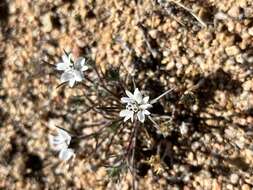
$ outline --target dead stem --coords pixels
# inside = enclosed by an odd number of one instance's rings
[[[133,190],[134,190],[136,189],[135,184],[135,182],[137,182],[136,178],[135,163],[135,157],[136,145],[137,137],[138,129],[139,125],[136,125],[133,140],[133,145],[132,156],[131,160],[132,170],[133,171],[132,176],[133,174],[132,179],[132,186]]]
[[[186,25],[182,22],[175,16],[172,14],[171,13],[168,8],[165,8],[165,9],[170,16],[177,22],[184,27],[186,27]]]
[[[151,116],[148,116],[149,120],[153,123],[155,128],[159,131],[159,125],[153,120]]]
[[[102,133],[104,129],[108,127],[108,125],[111,126],[109,125],[113,122],[109,122],[111,123],[107,124],[101,128],[96,132],[86,135],[75,136],[77,137],[75,138],[82,139],[83,139],[98,135]]]
[[[57,89],[65,85],[66,84],[68,83],[66,82],[64,82],[60,84],[55,88]]]
[[[45,60],[43,60],[41,61],[51,67],[55,68],[56,66],[53,64],[52,64]]]
[[[138,27],[142,32],[144,39],[144,40],[146,44],[148,49],[151,53],[154,58],[157,58],[159,54],[157,50],[153,48],[152,47],[150,43],[148,38],[150,38],[148,35],[148,34],[144,26],[140,23],[137,25]]]
[[[195,14],[191,9],[185,6],[181,3],[179,1],[173,0],[168,0],[171,2],[177,5],[185,10],[191,14],[205,29],[207,26],[202,19]]]
[[[175,89],[176,88],[171,88],[173,89],[168,90],[156,98],[150,101],[150,104],[154,104],[155,103],[161,98],[169,93]]]

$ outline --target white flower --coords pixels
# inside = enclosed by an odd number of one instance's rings
[[[134,116],[137,115],[138,120],[143,123],[145,120],[145,115],[150,115],[150,113],[147,109],[152,107],[152,105],[147,102],[149,102],[149,98],[148,96],[144,97],[143,96],[139,90],[140,89],[136,88],[133,94],[127,90],[126,89],[126,93],[128,97],[122,97],[121,100],[122,103],[126,104],[126,109],[122,110],[119,114],[120,117],[124,117],[124,122],[125,122],[130,119],[131,119],[132,123],[134,120]]]
[[[74,61],[73,56],[71,53],[69,54],[64,53],[63,57],[62,55],[62,61],[64,62],[61,62],[56,65],[56,69],[62,71],[64,71],[62,75],[61,76],[61,81],[62,83],[67,82],[69,82],[69,86],[72,87],[74,86],[75,82],[81,82],[84,78],[82,73],[88,69],[85,58],[81,57],[80,57],[75,60]]]
[[[75,156],[74,150],[70,148],[68,148],[70,144],[71,138],[71,137],[67,132],[63,130],[58,128],[57,132],[59,133],[55,136],[51,135],[49,135],[49,142],[52,147],[55,151],[59,151],[59,158],[62,160],[66,161],[70,159],[70,158]]]

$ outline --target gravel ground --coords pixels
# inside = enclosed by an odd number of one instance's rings
[[[0,189],[131,189],[131,174],[122,179],[120,187],[110,182],[103,167],[96,168],[97,160],[80,156],[67,165],[60,162],[55,153],[49,148],[48,141],[49,127],[56,124],[68,129],[81,127],[83,122],[89,121],[89,115],[85,116],[73,114],[69,109],[68,97],[81,94],[81,89],[56,88],[60,82],[59,77],[53,68],[43,62],[57,63],[64,49],[71,50],[77,55],[88,53],[104,69],[109,65],[123,64],[131,73],[135,67],[142,72],[134,74],[150,77],[152,82],[160,82],[163,87],[170,86],[177,87],[173,101],[177,98],[183,101],[193,97],[194,101],[179,109],[177,123],[166,138],[157,143],[170,145],[172,152],[169,163],[155,155],[139,162],[139,170],[144,171],[145,162],[150,161],[149,169],[138,176],[139,189],[171,189],[228,190],[237,189],[248,190],[253,189],[253,147],[252,142],[253,130],[253,0],[185,0],[180,2],[187,7],[206,24],[206,28],[188,12],[177,4],[165,0],[159,3],[153,0],[141,0],[138,4],[133,0],[1,0],[0,5],[0,128]],[[134,50],[143,63],[135,62],[128,50]],[[162,133],[166,133],[166,129],[161,126]]]

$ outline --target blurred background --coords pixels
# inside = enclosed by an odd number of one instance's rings
[[[178,86],[177,92],[170,101],[178,101],[182,97],[193,94],[195,101],[188,106],[178,108],[178,125],[174,126],[175,133],[170,133],[170,138],[164,139],[172,144],[173,152],[171,164],[157,162],[170,171],[165,175],[155,175],[154,165],[150,164],[142,175],[138,175],[139,189],[239,189],[248,190],[253,188],[253,148],[252,144],[253,124],[253,2],[249,0],[185,0],[180,2],[189,8],[206,23],[207,27],[203,27],[193,16],[173,2],[149,0],[136,1],[132,0],[0,0],[0,189],[114,189],[118,188],[108,178],[104,167],[95,168],[96,159],[78,157],[67,165],[62,164],[48,144],[49,126],[58,125],[68,129],[81,127],[84,122],[90,121],[89,115],[78,114],[73,105],[69,104],[68,97],[82,94],[82,89],[56,88],[60,84],[59,75],[52,66],[59,62],[64,49],[78,55],[89,54],[105,71],[107,66],[122,64],[131,72],[134,68],[141,77],[149,77],[153,86],[160,82],[163,87]],[[122,181],[121,189],[131,189],[131,174]],[[179,132],[183,122],[188,124],[188,131]],[[135,58],[128,50],[135,50]]]

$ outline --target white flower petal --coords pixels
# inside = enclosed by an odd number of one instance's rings
[[[125,117],[123,121],[125,122],[131,118],[132,117]]]
[[[78,57],[80,58],[76,58],[78,59],[76,60],[74,65],[75,67],[75,69],[80,70],[81,70],[82,66],[84,66],[85,62],[85,59],[82,57]]]
[[[81,67],[85,66],[86,62],[86,59],[84,57],[80,57],[80,63]]]
[[[66,143],[67,142],[61,142],[63,143],[54,144],[52,147],[52,149],[56,151],[60,151],[69,147],[68,146]]]
[[[143,111],[139,111],[137,114],[138,119],[142,124],[145,120],[145,115]]]
[[[90,68],[86,65],[85,65],[83,66],[82,66],[81,70],[82,72],[88,70]]]
[[[69,53],[68,58],[68,60],[71,64],[71,61],[74,61],[74,57],[72,53]]]
[[[133,120],[134,112],[129,110],[121,110],[119,114],[120,117],[125,117],[124,120],[125,123],[128,119],[132,118],[130,119]]]
[[[125,110],[121,110],[119,114],[120,117],[124,117],[129,116],[130,116],[130,118],[133,113],[134,112],[126,109]]]
[[[70,64],[70,56],[64,53],[62,57],[63,62],[66,64]]]
[[[129,91],[127,90],[125,91],[128,97],[134,100],[134,95]]]
[[[139,106],[140,109],[145,110],[152,107],[152,105],[150,104],[143,104]]]
[[[54,144],[54,136],[52,135],[50,135],[48,136],[49,140],[49,143],[52,147]]]
[[[57,70],[64,70],[65,71],[70,69],[70,64],[64,63],[65,62],[61,62],[57,64],[56,67]]]
[[[75,156],[74,151],[74,150],[67,147],[69,146],[71,139],[71,135],[66,131],[62,129],[58,128],[57,129],[58,134],[55,136],[49,135],[49,142],[53,149],[57,151],[59,151],[59,158],[62,160],[66,161],[70,159],[70,158]]]
[[[149,96],[147,96],[143,98],[143,102],[144,104],[148,103],[149,99]]]
[[[68,161],[70,158],[75,156],[74,150],[73,149],[67,148],[68,149],[64,149],[60,151],[59,156],[60,159],[66,161]]]
[[[139,104],[142,102],[143,98],[141,93],[137,87],[134,92],[134,100]]]
[[[75,81],[81,82],[83,80],[83,76],[82,72],[75,70],[74,69],[73,73],[75,76]]]
[[[143,111],[145,115],[150,115],[151,113],[147,110],[145,110]]]
[[[57,130],[59,134],[62,138],[62,140],[63,138],[65,142],[66,140],[67,145],[69,145],[71,140],[71,138],[70,134],[66,131],[59,128],[57,129],[59,130]]]
[[[72,87],[74,86],[75,82],[75,78],[71,78],[69,81],[69,86]]]
[[[82,72],[77,70],[71,69],[72,70],[65,71],[61,76],[61,82],[65,82],[69,81],[69,86],[72,87],[73,87],[76,81],[79,82],[81,82],[83,80],[83,76]]]
[[[130,98],[126,97],[122,97],[121,100],[122,103],[130,103],[134,101]]]
[[[52,136],[51,134],[49,141],[50,139],[50,143],[54,145],[63,143],[64,141],[64,139],[58,134],[57,136]]]
[[[79,71],[83,71],[81,72],[88,70],[89,68],[87,64],[86,66],[86,59],[82,57],[79,57],[75,63],[75,69]]]
[[[70,71],[66,72],[64,72],[61,76],[61,82],[66,82],[74,78],[75,77],[73,73]]]
[[[59,133],[55,136],[51,135],[49,135],[49,142],[53,149],[56,150],[66,149],[69,145],[71,140],[71,136],[65,131],[61,129],[58,128],[57,132]]]
[[[57,151],[67,148],[68,146],[64,140],[65,139],[60,139],[59,136],[55,136],[49,135],[49,143],[53,150]]]
[[[131,116],[131,121],[134,122],[134,111],[133,114]]]

